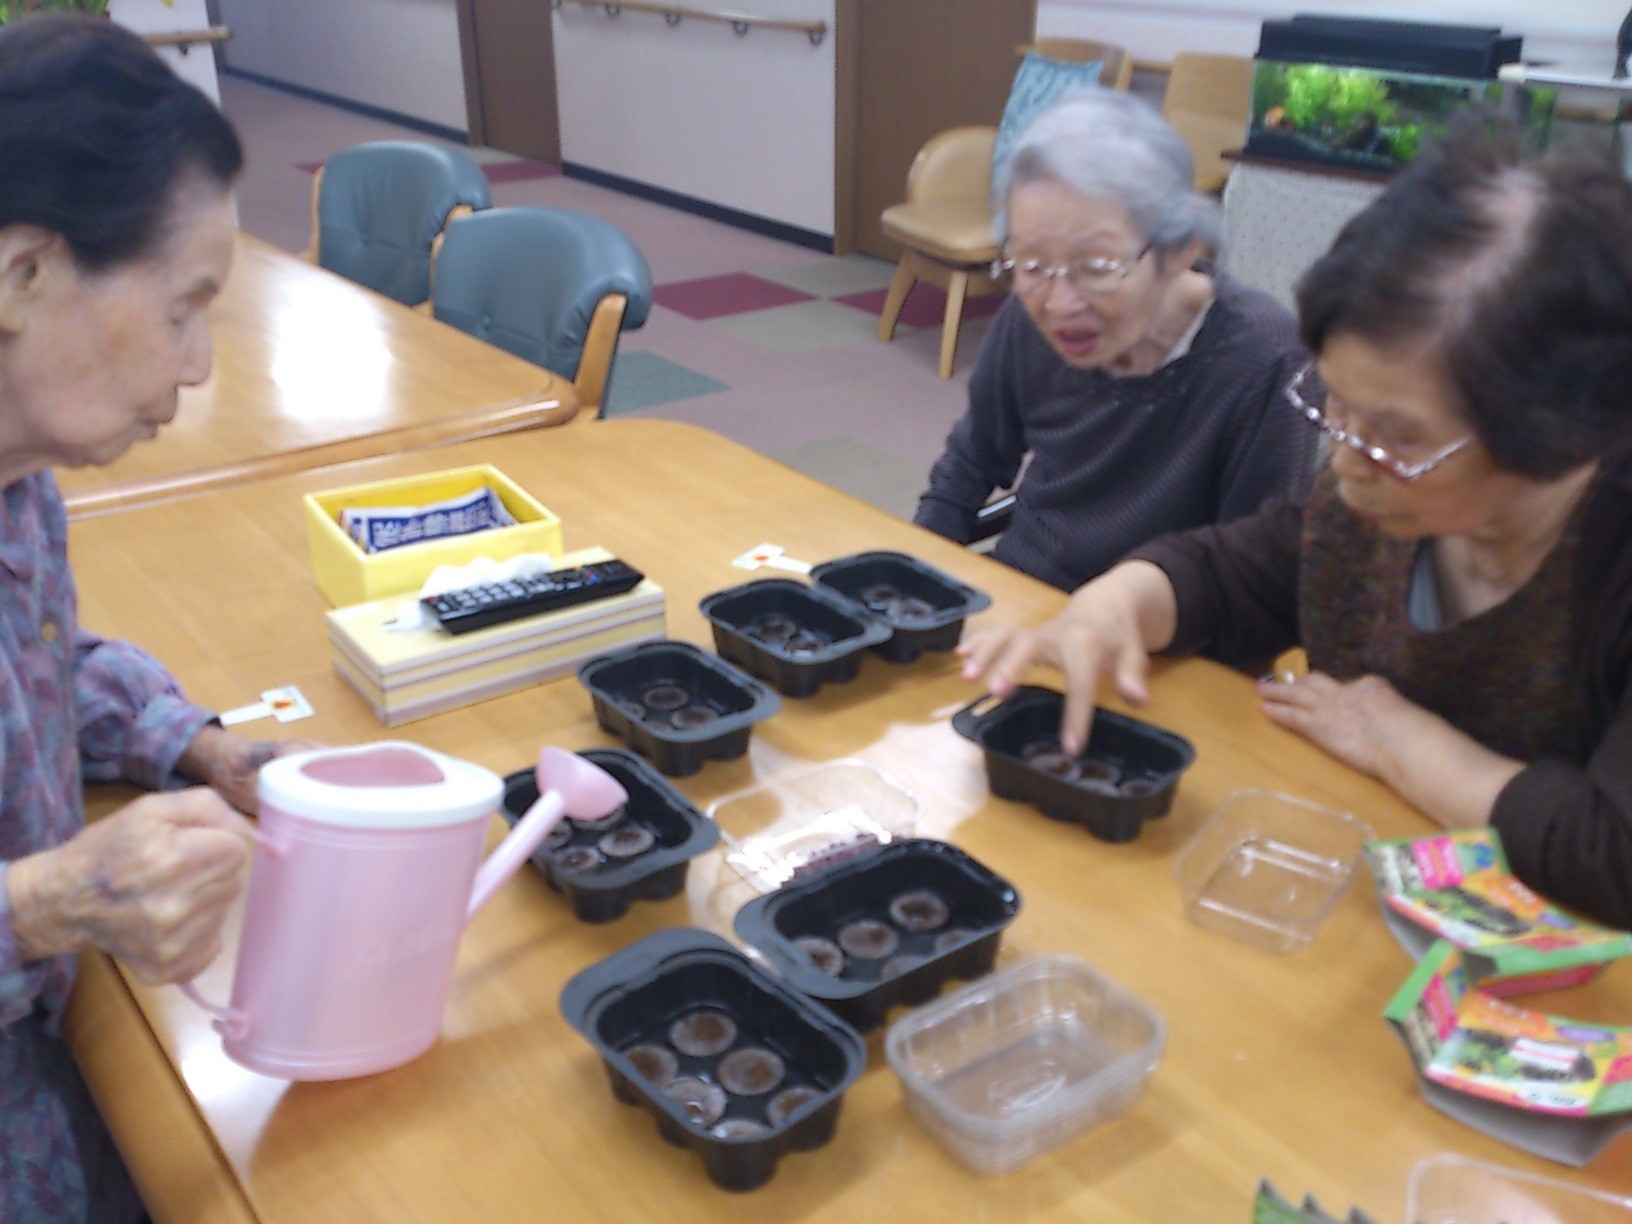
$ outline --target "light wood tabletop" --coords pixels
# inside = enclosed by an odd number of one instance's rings
[[[241,232],[232,268],[210,315],[216,366],[206,383],[182,390],[177,416],[155,442],[137,446],[110,466],[60,471],[59,480],[72,511],[78,513],[152,499],[176,485],[229,483],[268,472],[287,471],[493,433],[495,420],[509,429],[562,423],[575,413],[577,400],[570,381]]]
[[[738,1199],[710,1184],[696,1155],[663,1142],[649,1114],[614,1101],[597,1054],[559,1015],[558,992],[575,972],[659,928],[709,922],[718,858],[698,859],[683,897],[637,905],[612,924],[586,925],[529,870],[506,885],[464,936],[440,1044],[409,1066],[357,1081],[292,1085],[244,1071],[225,1057],[206,1017],[174,989],[144,987],[94,961],[74,1005],[70,1037],[158,1220],[366,1221],[615,1220],[703,1221],[749,1211],[757,1221],[1246,1221],[1260,1176],[1296,1199],[1310,1192],[1339,1214],[1356,1204],[1384,1224],[1401,1218],[1412,1165],[1447,1150],[1592,1187],[1632,1186],[1632,1141],[1622,1138],[1585,1171],[1561,1170],[1452,1121],[1421,1101],[1406,1051],[1379,1014],[1410,968],[1363,877],[1350,889],[1307,951],[1283,957],[1190,924],[1173,876],[1174,853],[1232,791],[1262,786],[1360,814],[1383,836],[1423,835],[1432,827],[1387,791],[1261,718],[1251,680],[1200,660],[1159,666],[1143,718],[1188,737],[1199,750],[1170,813],[1129,844],[1111,845],[988,793],[981,753],[949,728],[948,715],[979,695],[946,653],[901,666],[867,657],[856,680],[795,701],[755,730],[747,757],[711,764],[676,785],[700,805],[794,768],[849,757],[877,764],[924,801],[923,832],[950,839],[1017,886],[1024,906],[1004,937],[999,966],[1038,952],[1079,956],[1153,1006],[1168,1023],[1167,1049],[1144,1097],[1131,1112],[1000,1180],[968,1174],[909,1116],[876,1034],[867,1071],[845,1096],[835,1139],[816,1151],[786,1155],[768,1185]],[[562,517],[569,548],[600,544],[645,570],[666,589],[670,636],[709,644],[698,597],[748,578],[730,559],[766,540],[809,562],[879,547],[906,550],[994,596],[990,617],[1032,623],[1060,608],[1063,595],[690,425],[615,420],[310,472],[75,523],[70,537],[86,626],[132,639],[168,660],[195,699],[219,709],[242,705],[273,686],[297,684],[317,713],[276,732],[341,744],[389,735],[332,672],[300,514],[302,492],[441,467],[490,460]],[[408,725],[395,733],[505,773],[531,762],[541,742],[576,749],[617,743],[596,727],[588,693],[569,678]],[[1632,980],[1620,965],[1586,988],[1534,1000],[1549,1009],[1595,1021],[1632,1020]],[[211,996],[227,996],[232,966],[225,956],[200,983]],[[120,795],[93,795],[93,812]]]

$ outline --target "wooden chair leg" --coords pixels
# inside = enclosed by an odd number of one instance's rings
[[[898,264],[881,313],[877,336],[880,341],[888,342],[892,340],[907,297],[917,278],[910,266],[910,256],[904,254]]]
[[[960,271],[952,273],[947,288],[947,301],[940,352],[939,373],[942,378],[950,379],[953,375],[962,315],[970,279],[969,273]]]

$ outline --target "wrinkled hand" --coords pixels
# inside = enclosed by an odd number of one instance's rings
[[[968,680],[984,680],[992,694],[1001,698],[1012,694],[1029,666],[1054,666],[1063,672],[1066,690],[1060,742],[1067,753],[1080,753],[1086,748],[1099,678],[1112,675],[1122,697],[1138,705],[1148,700],[1149,638],[1172,633],[1163,593],[1170,603],[1171,588],[1156,567],[1136,563],[1118,568],[1077,590],[1062,613],[1034,631],[1001,626],[974,631],[957,650],[966,661],[963,673]]]
[[[211,787],[241,811],[254,815],[257,809],[257,779],[260,768],[276,757],[290,753],[315,749],[322,746],[308,740],[272,741],[257,740],[238,735],[212,724],[201,728],[178,760],[178,770],[187,777]]]
[[[95,947],[125,962],[145,981],[162,984],[196,977],[220,951],[223,919],[243,887],[250,848],[247,823],[218,795],[205,787],[186,790],[146,796],[95,823],[58,847],[12,862],[5,875],[18,942],[28,960]]]
[[[1258,682],[1265,713],[1273,722],[1303,735],[1343,762],[1372,776],[1380,776],[1383,762],[1401,726],[1401,717],[1415,708],[1385,680],[1376,676],[1365,676],[1350,682],[1341,682],[1322,672],[1312,672],[1295,680],[1267,679]]]

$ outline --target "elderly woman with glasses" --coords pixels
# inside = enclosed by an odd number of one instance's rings
[[[1013,294],[994,321],[970,380],[968,411],[952,430],[914,521],[962,544],[975,537],[978,513],[995,489],[1011,487],[1029,453],[1011,521],[995,549],[996,558],[1062,589],[1073,589],[1157,535],[1235,519],[1303,486],[1315,451],[1313,435],[1285,411],[1281,390],[1306,358],[1291,315],[1272,300],[1196,263],[1204,250],[1219,246],[1221,223],[1217,202],[1192,191],[1192,158],[1180,137],[1145,103],[1114,91],[1090,90],[1065,99],[1029,124],[994,181],[1005,254],[996,270],[1012,273]]]
[[[1317,362],[1291,382],[1287,399],[1333,441],[1331,458],[1305,505],[1277,504],[1237,523],[1159,539],[1075,593],[1062,615],[1035,632],[987,631],[965,643],[966,673],[1005,695],[1034,661],[1063,668],[1069,692],[1062,737],[1072,751],[1084,745],[1097,679],[1107,674],[1130,702],[1146,699],[1147,652],[1204,652],[1234,663],[1266,659],[1297,643],[1307,649],[1309,674],[1260,682],[1265,714],[1392,788],[1446,827],[1495,826],[1517,874],[1537,890],[1617,926],[1632,926],[1632,187],[1610,165],[1564,156],[1526,162],[1508,133],[1468,126],[1401,176],[1377,202],[1351,222],[1298,288],[1304,336]]]

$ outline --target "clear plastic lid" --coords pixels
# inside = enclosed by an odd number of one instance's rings
[[[718,867],[711,882],[703,872],[708,919],[718,930],[729,931],[736,911],[750,899],[848,859],[872,847],[915,835],[923,809],[922,801],[879,768],[862,760],[842,759],[774,779],[718,800],[707,810],[721,831]]]
[[[1533,1175],[1451,1154],[1444,1154],[1421,1161],[1411,1172],[1407,1210],[1407,1224],[1632,1224],[1632,1199],[1576,1186],[1561,1180]]]

